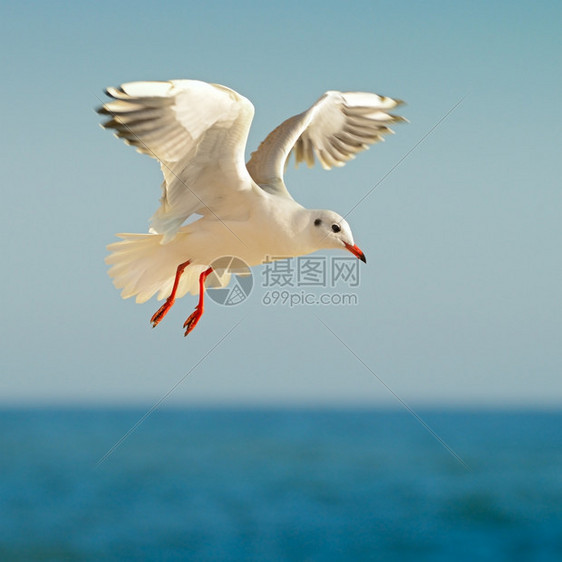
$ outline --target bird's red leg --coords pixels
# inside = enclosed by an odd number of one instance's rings
[[[213,269],[214,268],[210,267],[200,274],[199,281],[199,300],[197,305],[193,313],[188,317],[183,326],[186,330],[184,335],[186,336],[190,333],[197,324],[203,314],[204,310],[204,293],[205,289],[204,284],[206,279],[210,273],[212,273]]]
[[[177,267],[174,283],[171,293],[164,303],[152,317],[150,321],[153,328],[157,326],[167,313],[174,303],[177,290],[181,276],[186,268],[191,262],[188,260]]]

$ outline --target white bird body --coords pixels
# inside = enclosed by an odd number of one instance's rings
[[[355,244],[348,223],[334,211],[305,209],[292,198],[283,182],[283,172],[290,155],[294,150],[296,163],[304,161],[311,166],[315,155],[326,169],[341,165],[390,131],[386,124],[404,120],[385,111],[401,103],[390,98],[362,92],[327,92],[308,110],[285,121],[263,141],[248,163],[244,163],[244,150],[254,110],[248,99],[225,87],[192,80],[165,82],[133,82],[106,91],[114,100],[97,110],[112,117],[102,125],[115,129],[117,136],[160,161],[164,177],[160,207],[152,218],[148,234],[120,234],[121,241],[109,245],[110,254],[106,260],[111,267],[109,273],[124,299],[135,295],[137,302],[144,302],[157,293],[158,299],[169,298],[152,320],[154,326],[162,319],[176,298],[190,292],[201,296],[195,313],[186,322],[188,334],[202,315],[203,283],[216,259],[226,256],[238,257],[252,267],[274,259],[305,255],[321,249],[338,248],[347,249],[365,262],[364,255]],[[214,284],[225,285],[231,280],[228,274],[214,280]],[[184,225],[187,219],[198,215],[198,219]]]

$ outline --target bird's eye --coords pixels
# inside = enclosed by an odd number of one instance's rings
[[[341,227],[337,224],[333,224],[331,227],[333,232],[335,233],[339,233],[341,231]]]
[[[322,222],[323,221],[319,218],[318,218],[314,221],[314,225],[317,226],[319,226]]]

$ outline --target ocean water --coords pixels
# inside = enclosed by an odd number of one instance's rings
[[[409,413],[394,411],[166,409],[154,412],[100,465],[95,464],[135,423],[146,411],[131,409],[49,410],[15,409],[0,411],[0,561],[62,560],[327,561],[402,561],[539,561],[562,560],[562,414],[551,412],[419,412],[423,418],[469,467],[469,471]]]

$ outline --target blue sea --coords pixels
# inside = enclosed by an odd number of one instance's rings
[[[457,412],[419,411],[419,415],[469,468],[464,465],[409,412],[370,410],[242,409],[164,409],[154,412],[112,451],[113,447],[145,413],[144,409],[6,409],[0,412],[0,561],[66,560],[321,561],[520,561],[562,561],[562,412]]]

